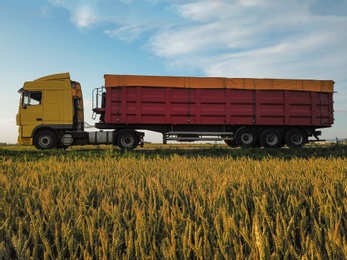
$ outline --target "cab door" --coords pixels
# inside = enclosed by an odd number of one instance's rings
[[[20,123],[22,133],[21,134],[22,137],[32,137],[32,132],[36,126],[41,125],[43,120],[43,114],[42,95],[42,91],[25,91],[22,93],[22,97],[18,115],[19,117],[19,125]]]

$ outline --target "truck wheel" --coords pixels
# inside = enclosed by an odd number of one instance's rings
[[[35,134],[34,139],[33,141],[36,148],[41,150],[50,149],[56,148],[58,145],[58,141],[57,136],[53,131],[49,130],[42,130]]]
[[[256,131],[254,129],[246,127],[244,127],[237,130],[235,136],[236,144],[241,147],[253,147],[256,145],[257,141]]]
[[[277,148],[281,147],[282,143],[282,137],[280,133],[276,129],[270,128],[268,129],[266,129],[261,133],[260,138],[260,142],[263,147],[268,148]]]
[[[120,133],[119,132],[117,139],[117,144],[121,149],[126,150],[132,150],[136,148],[139,142],[139,141],[138,137],[135,132],[131,131],[124,131]]]
[[[293,128],[286,133],[285,138],[285,142],[288,147],[295,148],[299,148],[303,147],[308,140],[307,141],[307,136],[305,132],[302,130],[297,128]]]

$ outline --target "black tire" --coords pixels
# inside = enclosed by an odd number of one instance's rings
[[[236,131],[235,138],[236,144],[241,147],[253,147],[256,145],[257,141],[257,137],[255,129],[247,127],[242,127]]]
[[[263,131],[260,136],[260,144],[265,148],[278,148],[282,146],[282,140],[283,138],[279,131],[276,131],[278,130],[272,128],[268,128]]]
[[[285,142],[288,147],[293,148],[300,148],[304,146],[308,141],[308,138],[305,132],[302,130],[298,128],[293,128],[288,131],[285,136]]]
[[[40,150],[44,150],[57,148],[58,146],[58,139],[56,133],[50,130],[42,130],[35,134],[33,141],[36,148]]]
[[[139,142],[139,139],[137,135],[134,131],[123,131],[118,134],[116,144],[123,150],[132,150],[136,148]]]

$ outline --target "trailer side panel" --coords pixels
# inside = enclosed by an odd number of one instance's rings
[[[291,90],[258,90],[223,88],[193,88],[126,86],[107,86],[106,91],[106,104],[105,123],[112,124],[157,124],[176,125],[180,124],[209,125],[276,125],[280,126],[291,125],[321,127],[330,127],[333,123],[333,105],[332,92],[322,92]]]

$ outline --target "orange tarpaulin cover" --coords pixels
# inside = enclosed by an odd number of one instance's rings
[[[104,75],[106,87],[128,87],[132,86],[155,87],[189,88],[223,88],[236,89],[259,90],[293,90],[304,91],[325,92],[334,93],[334,81],[330,80],[314,80],[292,79],[266,79],[244,78],[233,78],[211,77],[186,77],[164,76],[151,76],[129,75]]]

